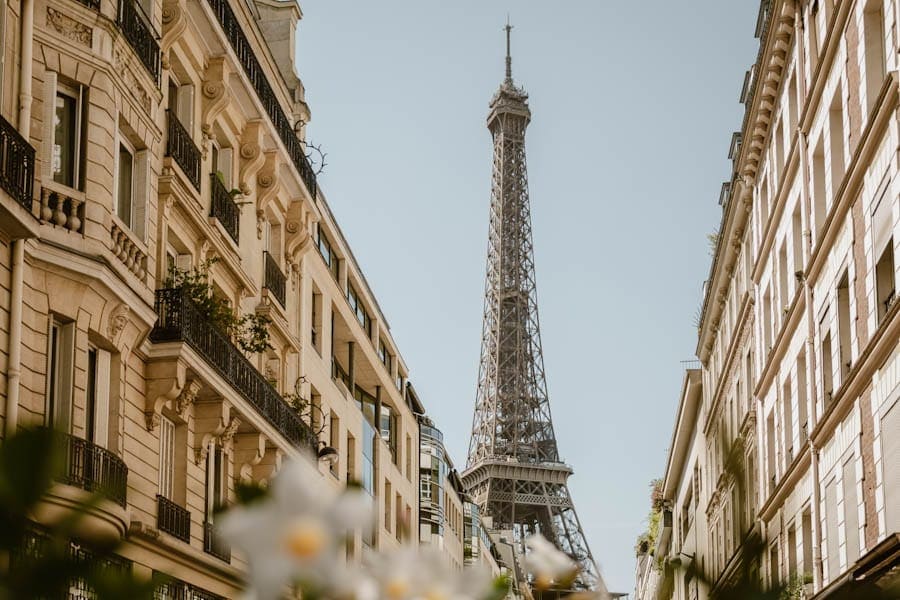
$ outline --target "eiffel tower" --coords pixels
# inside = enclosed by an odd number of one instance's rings
[[[582,569],[574,587],[603,593],[607,591],[589,549],[566,484],[573,470],[560,460],[548,400],[539,327],[524,137],[531,116],[525,91],[514,84],[511,71],[510,26],[506,24],[506,77],[491,100],[487,124],[493,139],[493,169],[482,344],[474,417],[466,470],[462,477],[466,488],[483,513],[492,517],[494,530],[512,530],[521,557],[524,552],[523,541],[528,534],[539,532],[572,557]]]

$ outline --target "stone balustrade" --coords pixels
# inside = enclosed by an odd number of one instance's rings
[[[47,223],[78,233],[82,233],[84,197],[82,193],[51,183],[44,183],[42,186],[38,218],[43,223]]]
[[[116,223],[114,221],[110,229],[111,239],[111,250],[128,269],[137,277],[141,280],[145,279],[147,271],[147,258],[146,254],[131,237],[132,236]]]

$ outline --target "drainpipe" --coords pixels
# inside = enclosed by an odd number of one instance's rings
[[[11,289],[9,335],[5,436],[15,434],[18,420],[19,388],[21,372],[22,315],[23,293],[24,243],[23,238],[12,241]],[[19,75],[19,92],[18,131],[26,140],[30,139],[30,121],[31,117],[34,11],[34,0],[22,0],[21,11],[21,32],[19,52],[21,67]]]

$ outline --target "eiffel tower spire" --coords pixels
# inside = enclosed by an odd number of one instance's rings
[[[531,116],[525,91],[514,84],[511,71],[510,40],[511,25],[507,24],[506,76],[489,105],[487,125],[492,135],[494,150],[482,345],[474,415],[464,485],[485,514],[492,516],[494,529],[512,530],[521,553],[525,536],[538,531],[578,562],[582,571],[575,586],[579,588],[606,592],[577,517],[566,483],[573,470],[559,459],[547,392],[539,326],[524,138]]]

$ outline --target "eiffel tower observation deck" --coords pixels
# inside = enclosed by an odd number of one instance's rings
[[[510,51],[510,25],[506,25],[506,76],[490,103],[487,124],[493,139],[493,164],[487,265],[481,355],[472,431],[463,483],[484,514],[491,516],[494,530],[511,531],[521,557],[524,552],[523,541],[528,535],[539,532],[574,559],[582,569],[574,588],[607,593],[584,535],[566,483],[573,470],[560,460],[550,410],[540,338],[525,150],[525,132],[531,117],[526,91],[513,82]]]

